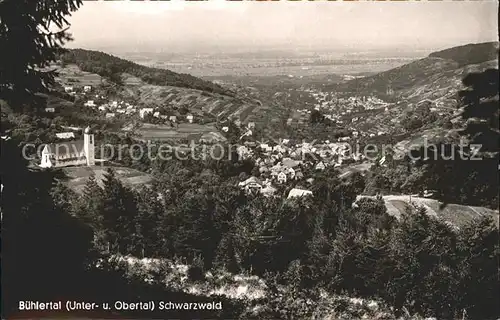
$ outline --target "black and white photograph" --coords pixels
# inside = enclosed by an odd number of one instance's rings
[[[500,320],[499,156],[500,152],[498,1],[308,1],[0,0],[0,87],[1,319],[108,319],[357,320]]]

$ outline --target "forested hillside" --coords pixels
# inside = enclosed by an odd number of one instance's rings
[[[431,86],[425,90],[431,93],[438,92],[430,95],[435,99],[444,96],[449,93],[451,89],[459,90],[461,85],[461,80],[465,74],[472,72],[466,66],[480,65],[491,66],[487,62],[498,59],[498,44],[494,42],[477,44],[471,44],[464,46],[455,47],[441,51],[432,53],[427,57],[393,69],[370,76],[353,80],[337,85],[331,87],[332,89],[360,94],[364,95],[375,94],[383,96],[387,98],[396,97],[405,97],[410,95],[422,87]],[[386,93],[390,87],[394,91],[391,95]],[[477,67],[474,69],[485,69],[485,67]],[[439,91],[444,88],[447,90]]]
[[[445,59],[452,60],[458,63],[460,67],[469,64],[475,64],[498,59],[498,42],[488,42],[486,43],[474,44],[470,44],[462,46],[455,47],[431,53],[428,57],[433,57]]]

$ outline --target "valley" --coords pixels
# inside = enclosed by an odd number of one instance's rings
[[[499,83],[497,3],[486,1],[389,2],[309,1],[254,2],[250,1],[146,1],[0,0],[0,161],[2,240],[2,319],[41,318],[300,320],[496,320],[499,314],[499,241]]]

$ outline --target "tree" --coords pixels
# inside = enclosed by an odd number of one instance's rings
[[[163,224],[165,212],[163,204],[159,197],[159,193],[155,187],[151,188],[145,187],[137,193],[137,203],[138,211],[137,222],[139,226],[139,231],[141,235],[141,240],[140,247],[144,249],[145,254],[156,256],[158,256],[162,250],[162,244],[168,235],[164,232],[162,222]]]
[[[103,227],[101,225],[102,221],[101,219],[102,199],[102,188],[98,184],[96,180],[95,175],[91,175],[86,183],[84,187],[83,193],[76,205],[76,214],[82,221],[91,226],[92,226],[95,231]]]
[[[499,293],[498,263],[500,255],[499,238],[498,228],[492,219],[486,218],[481,218],[466,225],[458,234],[458,254],[460,258],[460,262],[457,268],[461,282],[459,291],[462,306],[467,309],[469,316],[476,318],[497,318],[500,311],[497,303],[500,298]]]
[[[66,17],[83,5],[81,0],[5,0],[0,3],[0,45],[1,49],[0,54],[0,95],[10,101],[17,102],[12,106],[19,107],[18,103],[33,101],[35,93],[47,91],[54,83],[55,72],[46,70],[62,51],[62,46],[66,41],[71,40],[66,28],[69,24]]]
[[[140,239],[140,235],[137,229],[137,209],[134,195],[131,190],[124,186],[121,181],[117,178],[113,169],[109,167],[104,176],[104,185],[101,216],[103,226],[107,239],[110,243],[113,249],[123,254],[136,253],[138,256],[141,249],[136,246]]]
[[[325,119],[324,115],[318,110],[315,109],[311,111],[310,116],[310,123],[312,124],[316,124],[323,123]]]

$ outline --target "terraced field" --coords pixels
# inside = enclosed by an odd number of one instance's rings
[[[155,85],[149,84],[137,77],[127,73],[122,73],[122,78],[124,85],[119,91],[116,98],[122,98],[131,101],[135,101],[138,105],[146,107],[159,107],[171,111],[175,114],[180,108],[187,109],[191,114],[202,116],[207,113],[223,118],[232,118],[239,119],[244,123],[248,123],[249,119],[260,107],[259,103],[250,99],[232,97],[227,95],[183,87]],[[58,67],[59,76],[55,79],[63,86],[70,85],[78,86],[90,85],[95,87],[105,83],[109,83],[109,81],[97,74],[83,71],[75,64],[68,64],[63,67]]]

